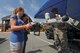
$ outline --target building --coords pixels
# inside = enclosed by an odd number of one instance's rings
[[[10,22],[9,24],[10,19],[10,15],[7,16],[2,18],[2,32],[8,30],[10,27]]]

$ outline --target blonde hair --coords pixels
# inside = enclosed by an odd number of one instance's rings
[[[16,13],[22,11],[24,12],[24,9],[21,7],[16,7],[18,8],[14,9],[12,13],[14,14],[18,14]]]

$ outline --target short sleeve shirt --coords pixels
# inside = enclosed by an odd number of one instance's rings
[[[10,41],[13,42],[22,42],[24,39],[24,30],[19,30],[15,31],[11,31],[10,37]],[[14,25],[19,26],[20,26],[24,24],[24,22],[19,18],[21,17],[19,17],[14,14],[12,16],[11,14],[10,20],[12,18],[16,20],[16,24]]]

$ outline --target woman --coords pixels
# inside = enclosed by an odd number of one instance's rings
[[[30,25],[29,23],[24,25],[24,22],[21,20],[24,13],[24,9],[22,7],[18,7],[13,11],[13,15],[11,15],[10,20],[11,32],[10,41],[11,53],[22,53],[23,48],[24,34],[24,29],[29,29],[31,27],[31,23]]]

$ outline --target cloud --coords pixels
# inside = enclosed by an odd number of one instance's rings
[[[31,10],[32,8],[35,12],[36,11],[39,9],[39,6],[37,6],[37,2],[33,0],[30,1],[32,1],[30,5],[31,6]]]
[[[11,14],[5,13],[0,13],[0,19],[8,15],[9,15]]]
[[[15,9],[13,7],[9,6],[5,6],[3,7],[9,11],[13,11]]]
[[[2,18],[6,16],[10,14],[5,12],[6,11],[12,11],[13,9],[13,8],[9,6],[5,6],[1,8],[0,9],[0,21],[1,19]]]
[[[34,11],[38,10],[38,7],[34,4],[32,2],[31,7],[31,9],[35,10]]]
[[[24,5],[24,1],[22,0],[20,0],[20,5]]]
[[[3,6],[1,9],[0,7],[0,19],[8,14],[7,12],[6,14]]]

